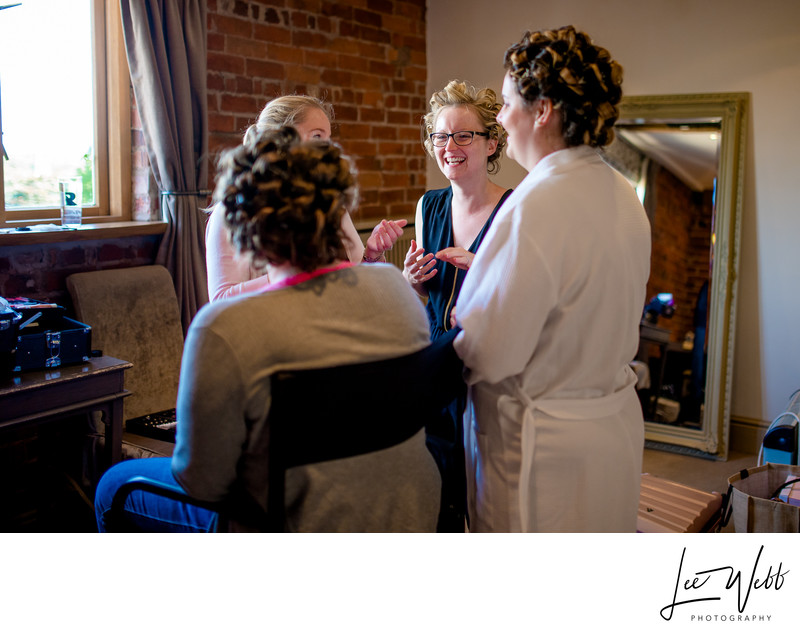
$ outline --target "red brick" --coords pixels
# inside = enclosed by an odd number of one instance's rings
[[[377,146],[377,153],[382,156],[389,155],[395,155],[402,154],[405,145],[403,143],[391,141],[386,142],[379,142]]]
[[[352,19],[353,7],[344,5],[340,0],[325,0],[321,1],[320,14],[327,17],[337,18],[347,21]]]
[[[396,158],[386,157],[381,159],[382,171],[386,172],[405,173],[407,169],[407,163],[406,159],[401,157]]]
[[[387,172],[383,174],[383,186],[394,187],[407,187],[410,183],[410,178],[408,173],[393,173]]]
[[[347,54],[352,54],[357,55],[360,49],[357,40],[343,37],[333,37],[331,40],[327,48],[327,52],[337,52]]]
[[[322,69],[320,76],[325,83],[331,85],[336,85],[345,87],[349,87],[353,85],[353,74],[342,70],[336,70],[327,68],[329,69]]]
[[[340,122],[339,124],[340,132],[343,138],[354,139],[370,139],[370,126],[366,124],[353,123],[349,122]]]
[[[344,121],[357,121],[358,119],[359,109],[355,107],[346,105],[335,105],[335,111],[336,119],[341,122]]]
[[[406,34],[394,34],[392,40],[393,45],[398,48],[407,48],[410,54],[414,52],[421,53],[425,53],[427,49],[427,46],[424,32],[417,36]]]
[[[358,41],[358,54],[363,57],[369,59],[383,59],[385,55],[385,46],[367,41]]]
[[[112,243],[104,242],[98,250],[97,257],[98,262],[120,261],[126,259],[126,249],[122,247],[116,242]]]
[[[383,28],[390,32],[413,33],[415,27],[419,24],[411,18],[405,16],[385,15],[383,18]]]
[[[374,125],[370,127],[370,138],[386,140],[386,139],[395,140],[398,136],[398,130],[394,127],[383,125]]]
[[[287,62],[301,64],[303,61],[303,51],[299,48],[291,46],[285,46],[277,44],[269,44],[268,47],[267,58],[275,62]]]
[[[382,183],[380,174],[372,172],[360,172],[358,177],[359,181],[359,186],[363,189],[379,189]]]
[[[290,6],[294,9],[311,13],[315,15],[321,13],[323,4],[322,0],[291,0]]]
[[[415,127],[403,127],[397,128],[397,132],[396,137],[401,140],[405,140],[410,142],[418,140],[420,137],[420,132],[419,128]]]
[[[366,6],[369,10],[384,14],[391,15],[394,9],[394,3],[390,0],[367,0]]]
[[[303,49],[303,57],[304,63],[311,66],[320,68],[328,66],[337,58],[335,55],[331,55],[330,50]]]
[[[387,62],[371,60],[369,63],[369,71],[370,73],[386,77],[390,77],[396,75],[396,67],[392,64]]]
[[[363,106],[358,109],[358,119],[363,122],[384,122],[386,119],[386,114],[385,110],[378,108],[374,108]]]
[[[209,114],[208,125],[210,131],[229,131],[234,127],[235,117],[227,114],[215,114]]]
[[[394,111],[390,110],[386,112],[386,118],[387,122],[398,125],[412,125],[412,120],[411,115],[407,112]]]
[[[274,8],[270,7],[265,9],[263,16],[263,20],[269,24],[284,25],[288,22],[288,13],[284,11],[285,12],[280,12]]]
[[[379,28],[374,28],[367,26],[360,25],[357,30],[359,37],[368,41],[386,44],[390,43],[391,37],[389,33]]]
[[[210,91],[215,91],[224,89],[224,76],[218,73],[209,73],[207,80],[207,89]]]
[[[246,36],[252,34],[253,28],[253,23],[249,20],[217,14],[209,14],[208,25],[208,29],[210,33],[217,33],[225,35]]]
[[[357,74],[352,77],[351,84],[355,89],[371,91],[378,90],[382,88],[381,78],[373,75],[363,74]]]
[[[246,72],[249,77],[257,77],[260,79],[270,79],[281,80],[286,78],[285,65],[264,59],[248,59],[246,65]]]
[[[257,24],[254,29],[254,37],[259,40],[271,43],[291,44],[291,31],[284,27],[278,26],[271,24]]]
[[[328,43],[331,39],[329,35],[311,30],[295,30],[292,34],[292,45],[297,47],[323,49],[327,47]]]
[[[422,22],[425,14],[425,0],[408,1],[398,0],[395,3],[395,14],[399,15],[408,16],[414,20]]]
[[[337,68],[343,71],[364,72],[369,71],[369,61],[361,56],[355,55],[346,55],[342,54],[337,56]]]
[[[342,141],[349,155],[356,157],[357,156],[367,156],[375,154],[375,146],[374,142],[353,140],[343,138]]]
[[[219,34],[210,32],[207,35],[207,47],[209,51],[215,51],[219,52],[224,50],[225,39],[224,35]]]
[[[234,0],[232,10],[233,13],[240,16],[249,16],[248,7],[248,3],[243,0]]]
[[[365,91],[361,93],[360,104],[367,106],[385,107],[384,99],[384,95],[382,92],[374,91]]]
[[[357,23],[380,29],[383,25],[382,16],[378,13],[371,11],[364,10],[356,8],[353,12],[353,20]]]
[[[340,38],[359,38],[359,30],[358,26],[351,21],[340,21],[339,25],[338,34]]]
[[[358,164],[362,192],[358,217],[413,216],[416,201],[424,190],[427,160],[420,144],[419,120],[427,107],[424,0],[275,0],[240,2],[209,3],[209,152],[213,157],[219,149],[241,143],[241,131],[251,122],[268,99],[292,91],[322,95],[333,104],[336,115],[334,135]],[[222,35],[232,36],[224,45],[242,55],[222,55],[218,49]],[[249,22],[250,34],[243,34],[241,21]]]
[[[321,79],[320,69],[303,65],[287,65],[286,70],[286,77],[297,85],[304,84],[311,84],[315,85],[319,83]]]
[[[330,18],[322,16],[317,16],[317,30],[322,33],[333,35],[334,33],[334,23]]]
[[[238,74],[243,74],[244,70],[244,60],[240,57],[229,55],[227,54],[208,52],[208,67],[213,69],[216,72],[222,72]]]
[[[420,66],[407,66],[403,68],[403,77],[408,80],[419,82],[424,84],[427,80],[427,68]]]
[[[394,203],[399,203],[405,201],[404,190],[390,190],[384,189],[379,192],[379,199],[380,203],[387,206]]]
[[[244,38],[229,36],[226,42],[225,51],[230,54],[245,57],[258,59],[266,57],[267,49],[266,43]]]

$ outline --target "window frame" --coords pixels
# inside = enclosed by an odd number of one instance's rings
[[[96,184],[96,204],[83,207],[83,224],[130,221],[132,212],[131,141],[131,83],[124,43],[119,2],[114,0],[91,0],[94,61]],[[44,222],[60,222],[60,208],[54,207],[20,210],[6,210],[4,191],[4,158],[0,157],[0,228],[12,228]],[[0,129],[2,129],[2,107],[0,101]]]

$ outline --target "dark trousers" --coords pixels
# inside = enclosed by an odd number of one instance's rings
[[[441,503],[436,532],[464,532],[468,519],[466,507],[466,477],[463,436],[463,414],[466,398],[466,387],[461,396],[457,397],[448,407],[442,410],[440,417],[433,422],[426,425],[426,445],[436,461],[442,481]]]

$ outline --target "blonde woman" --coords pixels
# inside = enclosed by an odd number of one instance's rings
[[[466,82],[452,81],[431,96],[429,110],[423,120],[423,146],[451,184],[446,188],[426,192],[417,204],[415,224],[416,238],[407,254],[404,265],[404,275],[417,293],[426,298],[432,339],[436,339],[450,328],[450,315],[467,271],[500,205],[511,192],[492,182],[488,176],[498,170],[500,157],[506,141],[505,132],[495,119],[500,107],[493,89],[478,89]]]
[[[511,192],[492,182],[488,177],[497,171],[505,140],[505,132],[495,119],[500,106],[492,89],[478,89],[466,82],[452,81],[431,96],[429,110],[423,120],[423,146],[451,184],[446,188],[426,192],[417,204],[415,226],[417,239],[412,242],[404,263],[404,276],[419,295],[425,297],[432,339],[437,339],[450,329],[450,318],[462,284],[474,257],[501,204]],[[466,390],[442,414],[439,422],[428,426],[428,446],[436,458],[443,480],[442,510],[438,526],[440,531],[464,532],[466,513],[462,419]]]
[[[236,255],[224,226],[222,214],[218,208],[213,208],[206,229],[206,253],[209,299],[213,301],[259,290],[270,284],[272,280],[264,269],[256,269],[244,258]],[[244,136],[245,142],[261,132],[267,130],[290,126],[297,130],[302,140],[329,140],[331,136],[331,122],[333,118],[333,109],[331,105],[315,97],[304,95],[287,95],[270,100],[261,112],[256,122],[247,129]],[[383,220],[376,226],[364,247],[348,212],[342,218],[342,241],[347,253],[348,260],[354,263],[383,261],[385,251],[390,249],[401,235],[406,221]]]

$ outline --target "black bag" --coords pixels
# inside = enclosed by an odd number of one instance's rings
[[[48,307],[39,309],[34,308],[21,311],[22,317],[18,330],[15,363],[15,370],[42,370],[87,361],[91,355],[91,327],[66,316],[64,307]]]
[[[10,307],[8,301],[0,297],[0,379],[8,377],[13,370],[16,364],[15,355],[18,333],[18,328],[22,318],[21,314]]]

